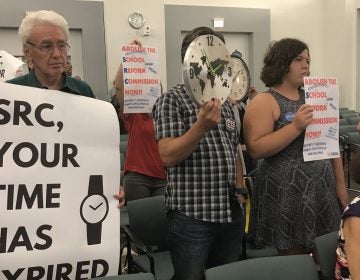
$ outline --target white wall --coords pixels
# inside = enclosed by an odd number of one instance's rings
[[[360,67],[360,29],[359,22],[360,0],[347,0],[346,3],[344,16],[345,18],[344,32],[345,34],[342,46],[335,51],[345,54],[344,60],[339,60],[337,64],[341,70],[346,76],[344,80],[348,83],[346,85],[349,90],[345,104],[349,104],[349,107],[355,108],[360,111],[360,100],[359,96],[360,90],[360,83],[359,79]]]
[[[164,4],[162,0],[134,0],[123,2],[125,1],[113,0],[104,0],[105,31],[106,35],[108,78],[108,84],[110,89],[120,61],[120,46],[131,42],[132,40],[137,39],[141,41],[143,45],[156,47],[159,51],[160,57],[159,56],[160,63],[162,84],[166,85],[165,36],[164,35],[165,31],[164,22]],[[128,23],[128,17],[133,11],[141,12],[144,16],[146,21],[144,26],[150,26],[151,33],[150,36],[142,37],[142,30],[132,29]]]
[[[360,110],[360,99],[357,92],[360,92],[360,85],[358,78],[360,71],[359,64],[359,48],[360,44],[359,37],[359,16],[358,12],[360,7],[360,0],[326,0],[324,19],[324,34],[323,39],[324,43],[323,50],[323,74],[328,76],[332,75],[339,78],[340,84],[340,104],[355,109]]]
[[[302,40],[309,45],[312,60],[311,65],[311,75],[322,75],[338,77],[340,82],[340,105],[360,109],[360,98],[356,98],[356,90],[360,90],[360,86],[357,80],[360,66],[358,55],[358,18],[357,10],[360,6],[360,0],[293,0],[289,1],[279,0],[195,0],[134,0],[126,2],[115,0],[104,0],[106,37],[107,47],[109,86],[115,74],[120,58],[120,45],[138,37],[145,45],[152,45],[159,48],[162,71],[162,82],[166,85],[164,21],[164,5],[187,5],[233,7],[256,8],[271,9],[271,39],[276,40],[286,37],[294,37]],[[128,15],[135,10],[143,13],[152,29],[152,34],[148,37],[143,37],[135,30],[130,27],[127,21]]]
[[[199,0],[195,1],[191,0],[164,0],[165,4],[182,5],[215,6],[253,8],[259,8],[270,9],[271,25],[271,40],[278,40],[285,37],[297,38],[304,41],[309,45],[311,53],[313,57],[312,68],[312,73],[320,73],[323,71],[322,66],[322,57],[323,45],[321,35],[323,31],[323,3],[328,0],[301,0],[297,1],[271,0],[229,0],[225,1],[221,0]]]

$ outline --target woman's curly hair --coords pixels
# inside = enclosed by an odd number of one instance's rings
[[[271,44],[265,56],[263,61],[264,65],[262,69],[260,77],[266,86],[269,87],[276,85],[281,84],[285,75],[289,72],[291,62],[300,54],[305,50],[309,50],[307,45],[303,42],[297,39],[285,38]]]

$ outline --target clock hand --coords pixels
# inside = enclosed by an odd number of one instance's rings
[[[206,49],[202,49],[201,51],[206,60],[206,64],[210,72],[213,76],[215,76],[213,70],[212,66],[211,65],[210,61],[205,50]]]
[[[91,209],[96,210],[104,203],[102,201],[99,205],[94,207],[95,206],[89,205],[89,206]]]
[[[205,62],[208,68],[211,68],[209,66],[209,62],[210,62],[207,55],[205,50],[203,48],[201,51],[203,56],[204,56],[206,61]]]
[[[222,65],[220,64],[214,68],[213,70],[213,74],[215,77],[216,72]]]
[[[233,79],[231,80],[234,81],[235,81],[237,77],[237,76],[240,72],[240,70],[236,72]]]

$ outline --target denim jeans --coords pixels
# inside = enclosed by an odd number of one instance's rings
[[[241,248],[242,240],[244,232],[244,218],[242,214],[233,223],[215,223],[198,220],[188,217],[179,212],[171,211],[168,213],[169,227],[169,234],[168,238],[169,248],[174,268],[174,274],[171,280],[199,280],[204,279],[204,269],[240,260],[239,259]]]

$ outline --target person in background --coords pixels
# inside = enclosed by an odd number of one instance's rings
[[[258,94],[258,92],[255,87],[256,86],[250,86],[248,94],[249,99],[247,100],[250,101]]]
[[[107,96],[108,101],[111,102],[111,101],[116,94],[115,81],[116,80],[113,80],[113,84],[112,88],[109,89]]]
[[[127,133],[127,132],[124,125],[122,118],[122,113],[120,111],[120,106],[119,101],[117,95],[113,96],[111,102],[110,102],[113,106],[116,111],[118,118],[120,130],[120,135],[126,135]]]
[[[27,61],[26,65],[27,63],[28,72],[30,72],[32,70],[33,66],[32,61],[31,60],[27,60]]]
[[[96,98],[90,86],[86,83],[73,78],[65,74],[65,69],[67,61],[67,55],[70,47],[68,43],[69,33],[69,29],[68,24],[64,17],[54,11],[40,10],[39,11],[29,12],[22,21],[19,27],[19,33],[23,46],[23,51],[28,63],[32,66],[28,74],[6,81],[8,83],[39,88],[45,88],[93,98]],[[123,201],[124,193],[121,186],[119,192],[116,196],[119,201],[119,207],[125,203]]]
[[[68,59],[66,65],[65,70],[65,74],[68,76],[72,76],[72,65],[70,61]]]
[[[167,183],[165,169],[160,157],[158,148],[155,137],[154,130],[153,119],[149,113],[124,113],[124,97],[123,74],[122,64],[119,66],[115,79],[115,84],[116,94],[118,98],[120,107],[119,112],[128,135],[127,152],[126,150],[123,183],[125,190],[126,201],[129,201],[153,196],[164,195]],[[132,44],[142,45],[139,41],[133,41]]]
[[[338,246],[336,252],[337,257],[336,260],[335,279],[344,280],[348,279],[355,280],[360,280],[360,196],[356,196],[352,201],[345,209],[340,226],[338,241]],[[360,162],[357,164],[360,169]]]
[[[250,86],[248,92],[246,96],[246,99],[238,101],[231,98],[231,96],[228,97],[228,101],[233,105],[234,116],[239,137],[240,137],[241,150],[243,155],[244,166],[246,171],[243,175],[246,175],[256,169],[256,165],[257,165],[256,161],[251,158],[247,152],[246,147],[244,140],[243,125],[243,120],[244,116],[247,106],[253,97],[255,97],[258,92],[254,86]]]
[[[338,230],[341,212],[339,205],[344,209],[348,202],[342,163],[340,158],[304,162],[303,155],[303,148],[305,129],[314,120],[311,106],[305,103],[305,97],[303,89],[303,78],[309,75],[310,61],[309,47],[298,39],[286,38],[271,44],[264,58],[264,64],[261,74],[261,79],[269,89],[265,92],[256,95],[250,103],[245,113],[244,122],[244,128],[245,140],[248,151],[254,159],[264,159],[260,165],[255,182],[254,193],[254,201],[257,205],[256,234],[256,242],[275,246],[281,255],[301,254],[308,253],[314,249],[314,237]]]
[[[240,204],[245,202],[246,189],[243,185],[243,178],[241,162],[236,156],[236,148],[239,143],[239,139],[234,126],[226,125],[228,123],[235,123],[231,104],[226,100],[221,106],[220,99],[216,98],[199,107],[191,99],[184,84],[175,87],[164,93],[156,102],[153,111],[156,137],[162,161],[167,168],[168,182],[165,198],[168,214],[169,228],[168,243],[174,270],[173,280],[199,280],[204,278],[204,269],[239,260],[245,220]],[[207,27],[198,27],[189,32],[182,41],[181,56],[183,63],[186,51],[193,40],[202,35],[218,36],[224,42],[224,37],[219,33]]]
[[[337,256],[335,274],[335,279],[343,280],[347,279],[356,280],[360,280],[360,196],[356,196],[352,201],[345,209],[343,213],[339,231],[338,244],[336,252]],[[360,184],[360,150],[358,147],[350,163],[350,169],[352,177],[356,183]],[[357,127],[357,129],[360,133],[360,122]]]

